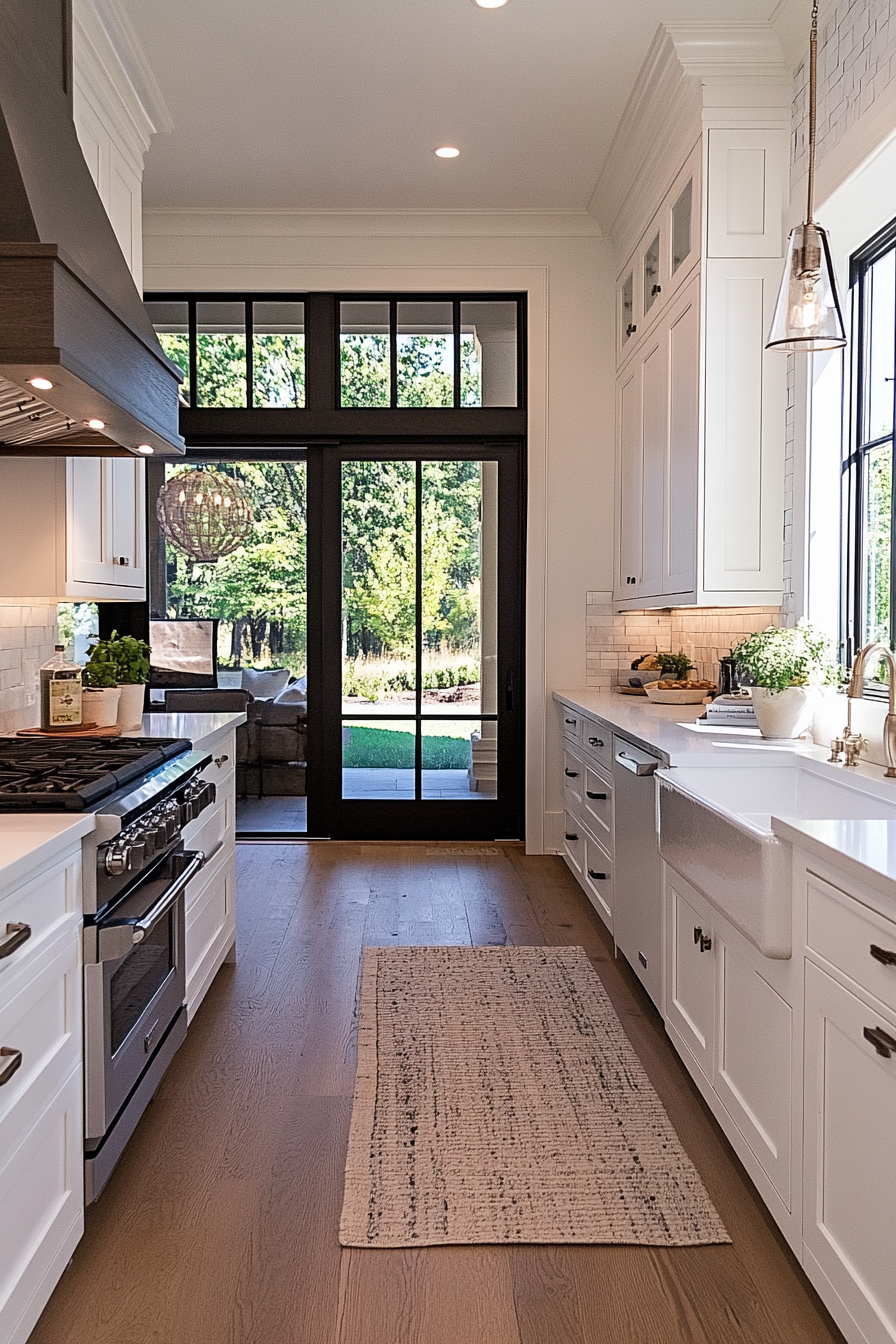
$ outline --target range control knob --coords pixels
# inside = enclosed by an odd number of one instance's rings
[[[129,866],[128,862],[130,847],[119,839],[107,849],[105,860],[105,870],[111,876],[118,876],[125,872]]]

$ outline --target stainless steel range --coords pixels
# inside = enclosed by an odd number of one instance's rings
[[[205,861],[201,852],[185,852],[180,830],[215,801],[214,785],[197,778],[212,756],[192,750],[188,740],[128,738],[0,739],[0,811],[94,811],[97,827],[85,841],[83,850],[85,998],[85,1182],[87,1203],[97,1198],[186,1032],[184,945],[184,889]]]

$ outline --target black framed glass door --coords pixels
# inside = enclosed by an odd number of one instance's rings
[[[309,658],[317,660],[317,675],[309,675],[309,773],[316,784],[309,796],[309,833],[344,838],[394,839],[523,837],[522,669],[524,517],[521,445],[453,445],[330,446],[309,452]],[[320,536],[311,539],[312,517]]]

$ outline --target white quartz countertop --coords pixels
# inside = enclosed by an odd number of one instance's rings
[[[660,705],[642,697],[624,696],[612,691],[594,689],[556,690],[553,699],[582,715],[598,718],[646,750],[661,754],[669,765],[711,765],[715,763],[730,765],[737,759],[743,760],[746,753],[762,752],[766,764],[791,762],[795,754],[817,758],[822,751],[810,743],[770,742],[762,738],[757,729],[696,726],[696,720],[704,711],[704,705]]]
[[[28,814],[0,814],[0,889],[13,885],[27,878],[34,869],[55,857],[94,829],[94,813],[30,813]]]
[[[148,714],[143,715],[143,725],[140,731],[125,736],[140,736],[154,738],[189,739],[196,750],[206,750],[220,737],[245,723],[247,717],[245,712],[216,713]]]
[[[776,835],[861,882],[891,900],[896,899],[896,820],[809,820],[777,818],[772,819],[772,828]]]

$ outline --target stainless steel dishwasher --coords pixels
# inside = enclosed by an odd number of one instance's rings
[[[662,871],[658,845],[656,814],[656,784],[653,773],[665,761],[618,735],[614,735],[615,849],[614,881],[615,885],[614,938],[618,949],[622,951],[658,1009],[662,1012],[661,992],[662,984]]]

